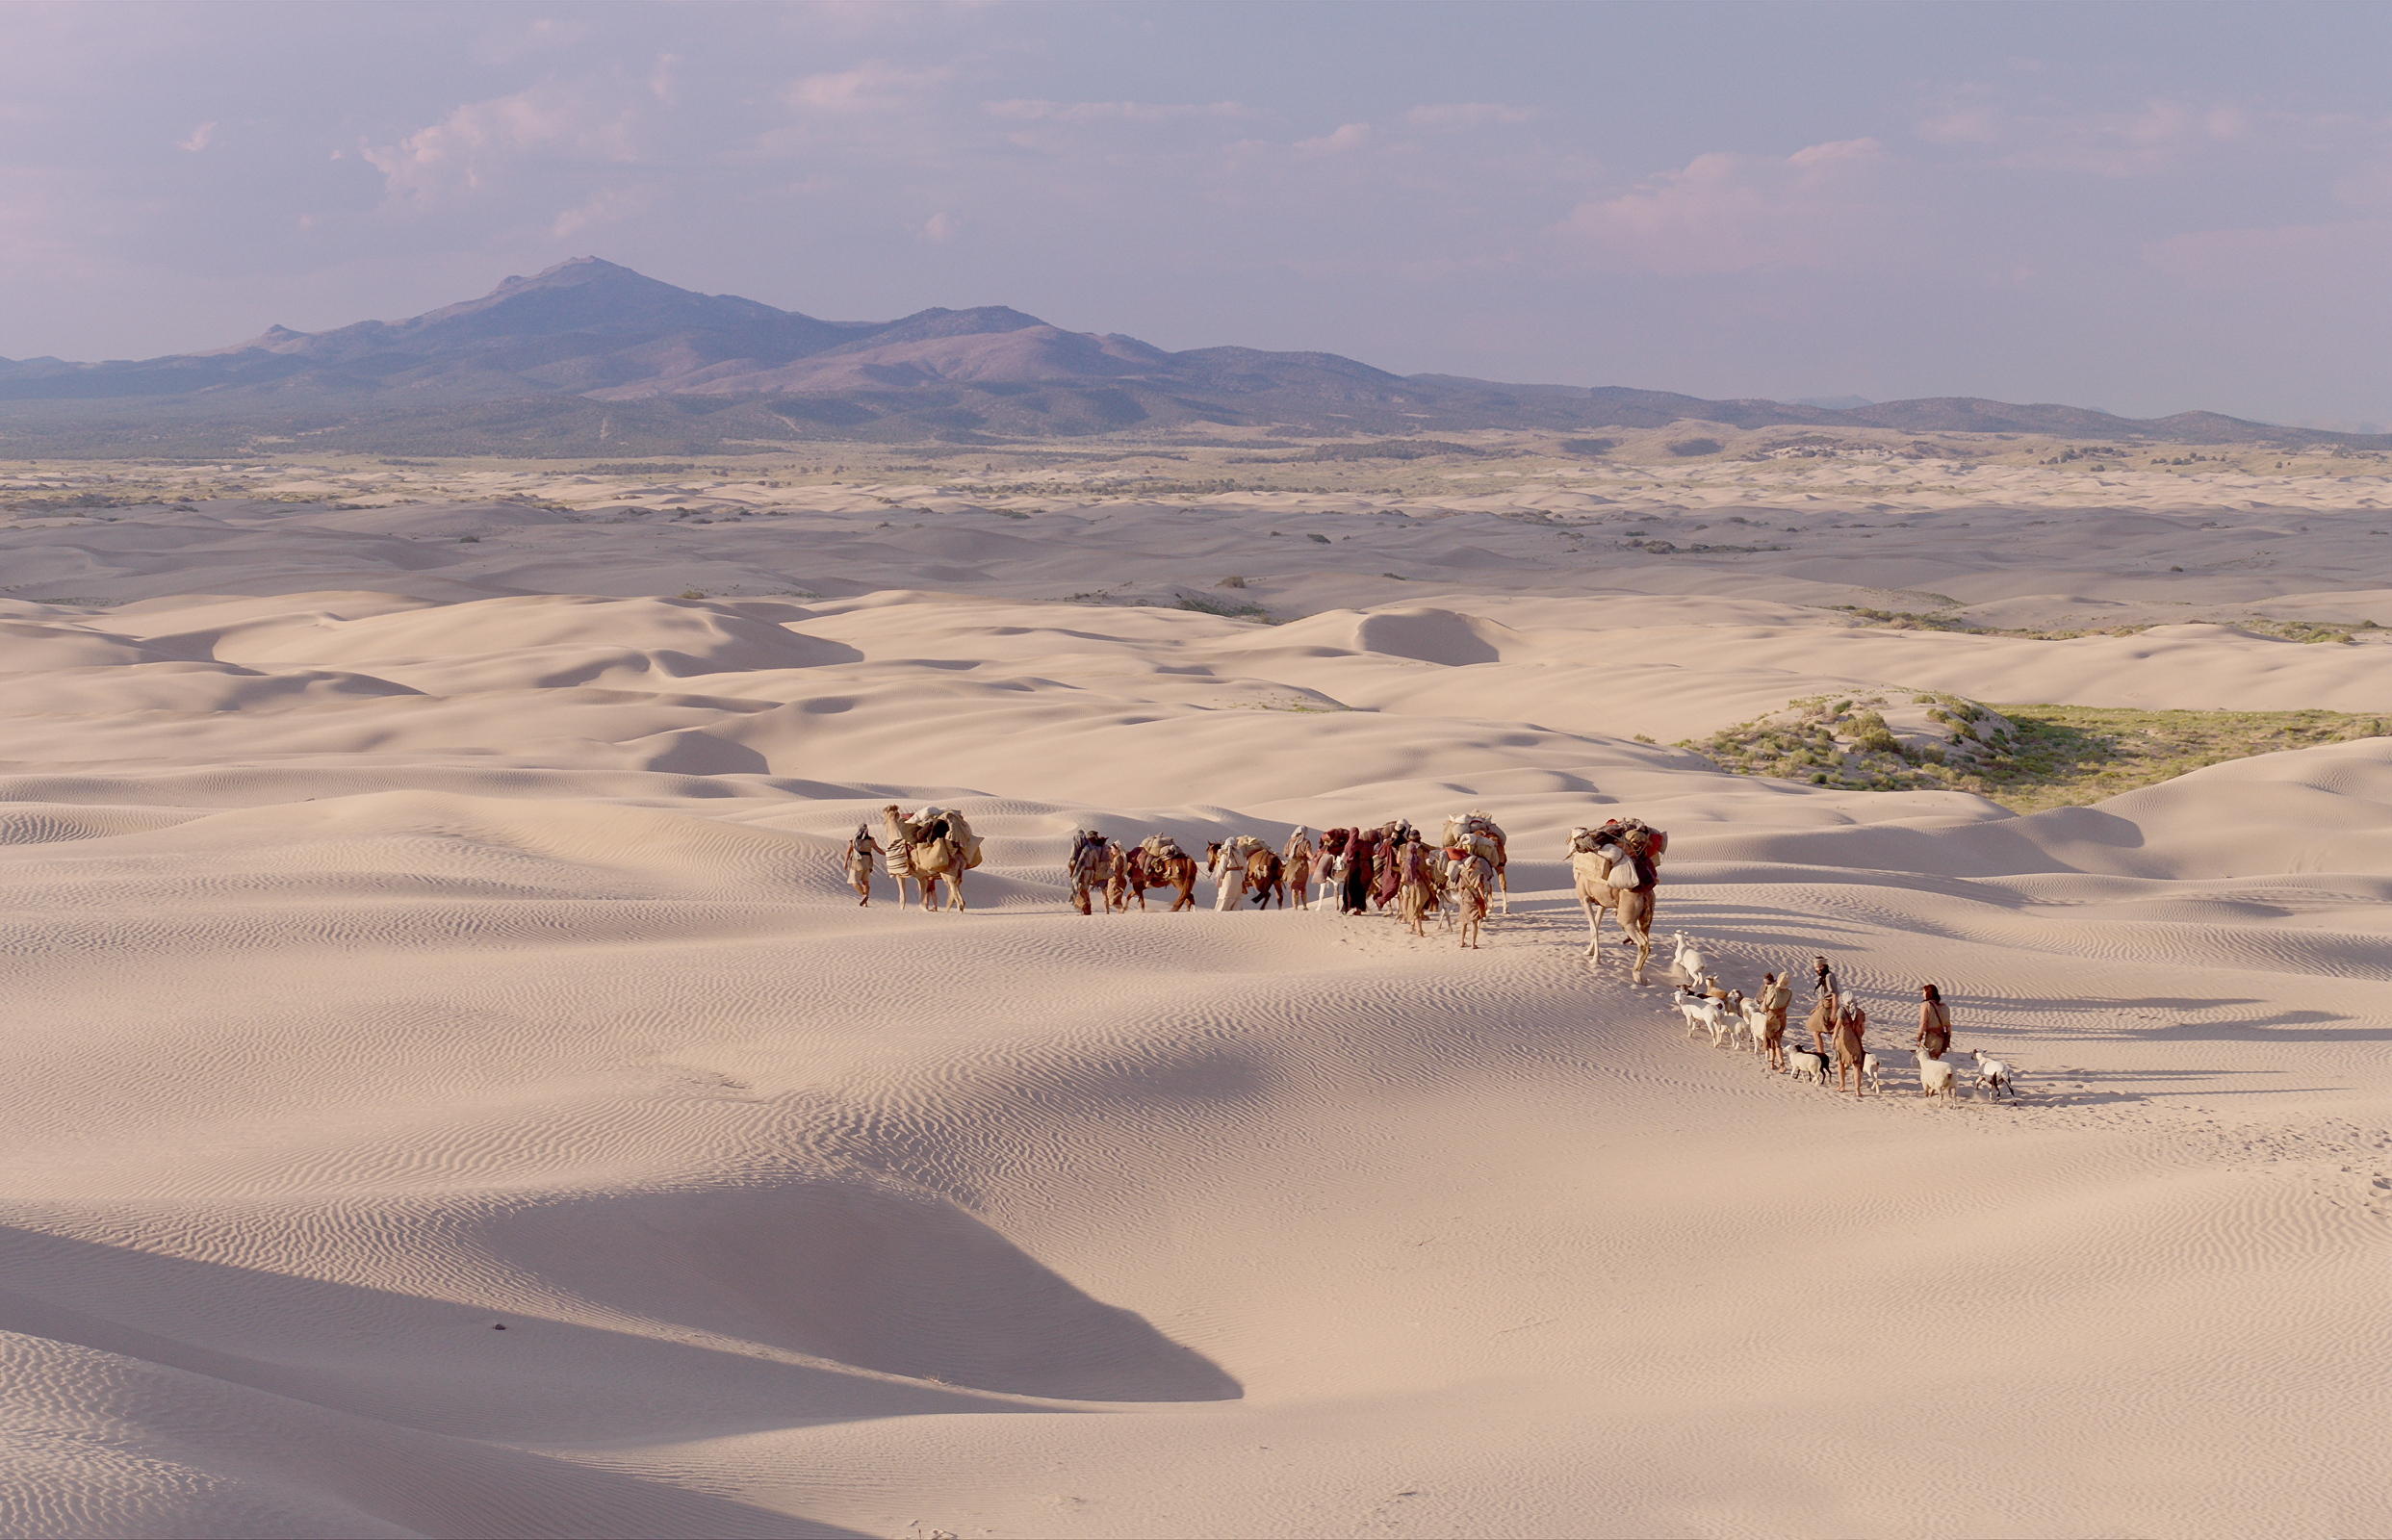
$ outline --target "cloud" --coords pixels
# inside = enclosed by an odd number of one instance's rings
[[[845,71],[810,75],[791,84],[781,95],[786,105],[810,112],[831,114],[879,113],[906,108],[933,88],[951,78],[955,72],[951,67],[904,68],[873,61]]]
[[[608,223],[645,212],[656,204],[657,190],[649,184],[630,187],[602,189],[579,205],[559,214],[551,227],[551,237],[561,239],[597,224]]]
[[[953,241],[962,231],[963,221],[943,211],[930,217],[921,227],[922,236],[935,243],[945,244]]]
[[[177,141],[179,148],[194,153],[206,150],[213,141],[219,125],[217,121],[211,120],[200,125],[185,138]]]
[[[1074,122],[1110,121],[1156,122],[1196,117],[1237,117],[1247,116],[1248,110],[1240,102],[1224,101],[1207,104],[1145,103],[1128,101],[1093,102],[1056,102],[1032,98],[983,102],[983,110],[995,117],[1016,120]]]
[[[1493,124],[1509,125],[1527,122],[1539,116],[1538,110],[1497,103],[1452,103],[1420,105],[1410,108],[1405,115],[1406,121],[1418,127],[1440,130],[1466,129]]]
[[[628,113],[597,106],[579,90],[544,85],[521,92],[457,108],[445,118],[388,146],[361,145],[362,156],[382,172],[389,194],[424,205],[451,192],[476,191],[511,161],[543,154],[609,162],[632,161],[631,125]]]
[[[2040,115],[2008,113],[1976,90],[1968,90],[1914,125],[1916,134],[1933,143],[1982,147],[1999,152],[1999,164],[2019,168],[2063,170],[2115,179],[2164,172],[2183,165],[2210,145],[2248,139],[2260,125],[2245,108],[2226,102],[2203,108],[2176,100],[2153,97],[2135,108],[2070,115]]]
[[[2392,270],[2392,219],[2376,218],[2292,226],[2187,232],[2150,244],[2144,249],[2145,259],[2193,290],[2212,292],[2254,291],[2349,296],[2377,291],[2382,273]],[[2380,304],[2369,307],[2381,314]]]
[[[587,28],[580,23],[545,17],[486,32],[475,44],[472,53],[477,64],[503,64],[527,56],[571,46],[587,36]]]
[[[2392,156],[2387,156],[2358,167],[2332,182],[2331,191],[2337,201],[2362,209],[2392,208]]]
[[[1707,154],[1614,197],[1581,203],[1562,224],[1562,233],[1601,268],[1676,275],[1849,266],[1877,248],[1881,170],[1889,160],[1878,141],[1865,138],[1813,145],[1782,159],[1723,152]]]
[[[1369,141],[1373,130],[1368,122],[1349,122],[1325,136],[1297,141],[1295,149],[1311,154],[1342,154],[1361,147]]]

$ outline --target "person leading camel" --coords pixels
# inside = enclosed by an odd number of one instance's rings
[[[860,825],[855,835],[846,848],[844,861],[848,883],[860,895],[860,907],[868,906],[871,887],[871,879],[876,860],[883,852],[881,845],[871,835],[868,825]]]
[[[1398,904],[1402,892],[1401,855],[1412,833],[1408,828],[1390,825],[1383,832],[1377,847],[1376,868],[1371,896],[1374,905],[1382,914]]]
[[[1424,919],[1431,899],[1427,867],[1430,853],[1425,843],[1416,836],[1405,840],[1398,847],[1397,860],[1402,919],[1416,937],[1425,936]]]
[[[1756,1002],[1763,1014],[1762,1045],[1773,1069],[1784,1071],[1787,1067],[1784,1047],[1784,1038],[1792,993],[1789,984],[1775,973],[1766,973]]]
[[[1108,841],[1106,848],[1106,880],[1104,893],[1108,912],[1125,912],[1128,899],[1129,878],[1129,856],[1119,843]]]
[[[1288,907],[1309,909],[1309,886],[1313,878],[1314,853],[1307,829],[1299,824],[1293,832],[1281,853],[1287,895],[1294,901]]]
[[[1864,1063],[1864,1038],[1866,1020],[1865,1013],[1856,998],[1842,1006],[1839,1014],[1835,1036],[1839,1079],[1839,1091],[1842,1089],[1846,1075],[1850,1075],[1857,1099],[1865,1092]]]
[[[1348,843],[1345,859],[1345,871],[1341,893],[1341,913],[1366,913],[1368,897],[1375,873],[1376,856],[1374,836],[1370,831],[1356,830]]]
[[[1814,1051],[1824,1059],[1829,1053],[1829,1040],[1836,1029],[1839,1016],[1839,1000],[1831,988],[1818,995],[1806,1020],[1806,1030],[1813,1036]]]
[[[1919,1054],[1924,1060],[1939,1061],[1950,1045],[1952,1029],[1949,1009],[1942,999],[1938,986],[1922,983],[1920,989],[1922,996],[1919,1026],[1916,1040]]]
[[[1072,902],[1082,915],[1092,914],[1092,889],[1101,893],[1106,879],[1108,842],[1098,831],[1089,830],[1076,834],[1067,867]]]

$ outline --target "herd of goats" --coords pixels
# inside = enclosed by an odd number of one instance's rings
[[[1206,872],[1217,878],[1216,908],[1331,908],[1347,912],[1395,913],[1418,936],[1431,916],[1459,931],[1459,945],[1475,949],[1491,905],[1508,912],[1507,840],[1503,829],[1481,811],[1450,816],[1435,842],[1402,817],[1376,828],[1331,828],[1317,837],[1300,825],[1279,849],[1247,834],[1207,844],[1201,864],[1166,833],[1127,847],[1093,830],[1078,831],[1065,869],[1080,913],[1125,911],[1133,899],[1143,911],[1149,889],[1171,889],[1170,912],[1194,909],[1196,885]],[[1573,829],[1568,846],[1575,889],[1589,921],[1588,958],[1597,956],[1603,915],[1614,915],[1634,954],[1633,979],[1643,985],[1652,951],[1651,925],[1666,834],[1635,818]],[[981,863],[982,841],[958,810],[932,807],[907,816],[894,803],[884,807],[881,838],[861,826],[843,855],[848,883],[868,905],[876,862],[896,882],[901,904],[912,882],[925,910],[935,907],[941,883],[947,887],[947,909],[963,909],[963,875]]]
[[[1721,987],[1700,948],[1681,932],[1673,932],[1676,953],[1669,965],[1687,981],[1672,991],[1672,1004],[1685,1020],[1688,1039],[1708,1037],[1711,1046],[1747,1050],[1773,1070],[1829,1089],[1828,1073],[1834,1068],[1837,1091],[1848,1085],[1857,1098],[1866,1091],[1884,1093],[1884,1061],[1865,1043],[1866,1014],[1856,998],[1841,995],[1824,958],[1819,958],[1813,1011],[1804,1027],[1813,1037],[1810,1048],[1786,1042],[1788,1010],[1793,994],[1790,975],[1766,974],[1757,996]],[[1957,1100],[1957,1069],[1943,1055],[1950,1050],[1950,1016],[1936,990],[1927,988],[1916,1057],[1920,1094],[1943,1102]],[[2013,1068],[1978,1049],[1968,1050],[1976,1070],[1973,1086],[1978,1096],[2018,1096]]]
[[[1474,949],[1490,905],[1508,912],[1507,839],[1493,818],[1476,810],[1450,816],[1434,842],[1402,817],[1375,828],[1334,828],[1316,836],[1299,825],[1280,849],[1248,834],[1208,843],[1201,863],[1166,833],[1126,847],[1093,830],[1077,831],[1065,870],[1079,913],[1124,912],[1133,900],[1145,911],[1147,890],[1171,889],[1170,913],[1193,909],[1199,875],[1216,877],[1216,908],[1325,909],[1396,914],[1419,937],[1432,915],[1459,931],[1460,946]],[[1839,1002],[1822,958],[1809,1049],[1784,1042],[1791,980],[1770,974],[1757,997],[1721,988],[1698,946],[1673,932],[1677,951],[1668,967],[1686,981],[1672,995],[1692,1038],[1708,1034],[1713,1046],[1747,1047],[1775,1069],[1827,1088],[1831,1063],[1839,1088],[1883,1090],[1883,1065],[1861,1041],[1865,1018],[1854,1001]],[[1574,888],[1590,925],[1585,957],[1597,958],[1604,915],[1613,915],[1633,954],[1633,980],[1643,986],[1653,951],[1652,922],[1667,834],[1632,817],[1572,830],[1567,843]],[[907,817],[894,804],[883,808],[882,838],[861,826],[844,853],[845,876],[867,905],[877,863],[896,882],[901,904],[912,882],[928,911],[945,885],[948,909],[963,909],[963,875],[982,862],[982,841],[958,810],[930,807]],[[1945,1101],[1954,1098],[1955,1066],[1943,1060],[1950,1020],[1944,1013],[1940,1041],[1923,1026],[1917,1065],[1921,1092]],[[1978,1091],[2016,1094],[2010,1067],[1975,1051]],[[1942,1010],[1930,989],[1931,1014]]]

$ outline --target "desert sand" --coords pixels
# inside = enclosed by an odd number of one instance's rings
[[[2085,807],[2021,816],[1964,792],[1872,793],[1729,775],[1672,744],[1823,690],[1905,689],[2108,706],[2392,709],[2387,641],[2304,646],[2264,633],[2268,618],[2392,622],[2392,512],[2381,475],[2097,475],[1992,466],[1921,490],[1802,465],[1416,476],[1392,489],[1170,496],[975,495],[939,479],[603,478],[532,468],[210,468],[157,503],[27,515],[0,527],[0,859],[10,909],[0,1528],[20,1534],[264,1535],[2337,1535],[2392,1529],[2381,1449],[2392,1203],[2392,739],[2255,757]],[[1061,867],[1074,829],[1201,840],[1475,808],[1510,831],[1512,901],[1476,954],[1381,919],[1287,911],[1072,914]],[[1663,982],[1634,988],[1614,946],[1590,967],[1563,853],[1568,829],[1620,812],[1670,831],[1659,928],[1696,936],[1728,985],[1830,954],[1869,1009],[1890,1095],[1840,1099],[1685,1037]],[[886,803],[960,807],[989,842],[960,915],[853,902],[836,853]],[[1919,979],[1942,984],[1959,1039],[2017,1066],[2019,1100],[1918,1100],[1908,1044]],[[1952,613],[1989,627],[2146,627],[2069,640],[1867,628],[1835,605]],[[24,466],[12,496],[82,484]]]

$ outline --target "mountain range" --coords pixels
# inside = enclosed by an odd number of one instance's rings
[[[508,277],[487,295],[395,322],[368,321],[312,334],[276,326],[234,347],[136,361],[0,360],[0,453],[223,453],[259,441],[384,452],[555,454],[690,452],[826,439],[987,445],[1134,429],[1200,430],[1211,425],[1276,425],[1317,434],[1394,434],[1496,428],[1573,432],[1688,424],[1989,431],[2146,442],[2392,445],[2392,439],[2278,427],[2199,411],[2142,422],[2078,407],[1948,398],[1836,406],[1752,399],[1716,400],[1630,388],[1503,384],[1442,374],[1397,375],[1335,354],[1217,347],[1170,352],[1126,336],[1067,331],[1011,308],[930,309],[888,322],[828,321],[736,296],[698,295],[596,258],[577,258],[529,277]]]

